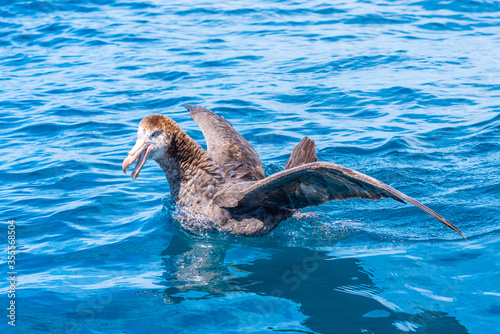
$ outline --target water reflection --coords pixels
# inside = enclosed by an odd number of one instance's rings
[[[247,307],[252,308],[252,313],[244,313],[248,319],[238,319],[241,328],[262,314],[264,318],[276,311],[294,304],[299,305],[301,313],[305,316],[301,321],[306,328],[318,333],[373,333],[406,332],[429,333],[439,332],[467,333],[466,329],[453,317],[443,312],[438,312],[422,309],[416,314],[403,313],[397,306],[379,296],[380,289],[374,284],[370,273],[365,271],[357,258],[340,259],[332,258],[327,252],[299,247],[261,247],[260,242],[249,238],[245,244],[225,240],[199,237],[181,233],[174,236],[168,247],[162,252],[165,269],[163,297],[167,303],[181,303],[186,300],[198,300],[226,296],[239,292],[258,296],[260,299],[250,298]],[[288,331],[289,329],[271,328],[276,331]]]

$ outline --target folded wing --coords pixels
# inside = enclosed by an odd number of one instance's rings
[[[227,208],[231,211],[242,213],[246,211],[250,212],[260,207],[282,207],[290,209],[299,209],[311,206],[315,206],[331,200],[343,200],[351,198],[359,198],[375,200],[383,198],[390,198],[403,203],[408,202],[418,207],[438,220],[443,224],[457,232],[465,238],[464,234],[454,225],[438,214],[412,198],[373,178],[361,173],[332,163],[322,162],[313,162],[279,172],[256,182],[239,192],[236,198],[232,196],[227,202],[220,205]]]
[[[190,111],[190,115],[197,123],[202,131],[207,143],[207,149],[208,153],[220,167],[226,177],[232,177],[247,181],[254,181],[263,179],[265,177],[261,160],[255,150],[233,127],[228,121],[212,112],[208,109],[197,105],[185,105],[184,107]]]

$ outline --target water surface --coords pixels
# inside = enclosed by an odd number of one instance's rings
[[[233,333],[237,332],[338,333],[494,333],[500,325],[500,228],[499,217],[500,109],[500,5],[494,1],[338,1],[233,1],[229,2],[80,0],[22,1],[0,1],[0,163],[0,205],[5,246],[8,219],[16,219],[18,250],[17,328],[11,329],[3,312],[0,329],[22,333]],[[158,166],[149,161],[135,182],[121,172],[121,163],[134,143],[138,123],[146,114],[161,113],[173,118],[196,140],[205,145],[202,133],[182,105],[188,103],[202,104],[228,119],[258,151],[268,174],[281,170],[294,145],[307,135],[316,142],[319,160],[334,162],[366,173],[421,201],[457,225],[468,237],[467,242],[416,208],[389,200],[332,202],[313,209],[319,220],[288,220],[263,238],[242,238],[217,234],[193,235],[185,232],[169,217],[172,207],[167,180]],[[1,285],[3,310],[8,304],[5,279]],[[6,253],[1,259],[2,272],[7,272]]]

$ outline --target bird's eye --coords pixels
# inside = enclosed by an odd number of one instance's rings
[[[164,131],[160,130],[155,130],[157,131],[154,131],[151,135],[152,138],[156,137],[162,133]]]

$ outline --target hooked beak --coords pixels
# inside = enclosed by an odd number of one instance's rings
[[[135,180],[139,174],[140,171],[146,162],[146,160],[150,157],[152,145],[145,142],[145,140],[140,138],[141,139],[137,139],[136,143],[132,149],[128,154],[128,157],[124,159],[122,165],[122,169],[125,174],[127,169],[127,168],[138,159],[137,163],[134,169],[131,174],[132,179]]]

